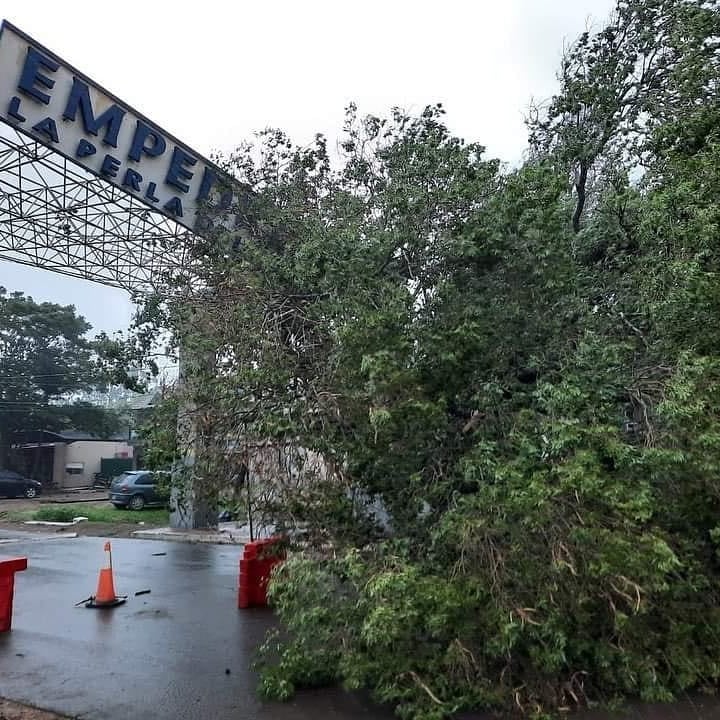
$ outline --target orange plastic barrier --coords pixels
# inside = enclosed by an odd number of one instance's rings
[[[253,607],[267,607],[267,588],[270,576],[274,567],[283,562],[286,556],[284,548],[279,547],[284,538],[280,536],[274,536],[269,538],[248,543],[244,547],[243,555],[239,563],[239,574],[238,607],[242,609]]]
[[[0,559],[0,632],[6,632],[11,630],[14,589],[14,578],[15,572],[27,570],[27,558],[18,558]]]

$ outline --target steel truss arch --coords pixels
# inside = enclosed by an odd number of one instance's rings
[[[178,273],[186,271],[191,263],[191,248],[198,239],[191,231],[112,184],[93,174],[5,122],[0,121],[0,259],[35,267],[127,290],[132,293],[151,291]]]

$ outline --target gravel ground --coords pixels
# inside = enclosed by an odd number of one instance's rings
[[[108,495],[106,490],[101,491],[95,491],[59,493],[54,493],[51,495],[42,495],[34,499],[17,498],[13,499],[0,498],[0,510],[16,511],[31,510],[36,510],[43,506],[54,505],[76,504],[81,505],[86,502],[101,503],[106,500]]]
[[[0,698],[0,720],[70,720],[65,716],[24,705]]]
[[[25,525],[20,522],[0,522],[0,530],[19,531],[25,533],[34,533],[46,535],[54,531],[58,533],[75,533],[79,536],[119,538],[133,538],[132,533],[138,530],[158,527],[157,525],[147,524],[141,526],[135,523],[114,523],[84,522],[68,527],[60,527],[37,525],[33,526]]]

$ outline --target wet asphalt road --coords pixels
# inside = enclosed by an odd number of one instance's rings
[[[239,547],[116,539],[112,541],[116,592],[130,596],[125,606],[102,611],[74,607],[75,603],[93,594],[104,558],[102,538],[30,540],[0,545],[0,556],[28,556],[29,570],[16,575],[15,602],[12,632],[0,635],[0,696],[90,720],[126,720],[136,718],[184,720],[301,720],[305,719],[362,720],[391,716],[353,696],[338,691],[307,693],[287,704],[261,703],[256,694],[256,676],[250,669],[254,651],[273,621],[270,611],[236,609]],[[136,591],[150,588],[151,594],[134,597]]]
[[[331,690],[300,693],[295,700],[284,704],[259,702],[256,692],[257,677],[250,668],[255,649],[274,620],[268,610],[238,610],[236,606],[239,547],[112,539],[116,592],[129,595],[127,604],[112,610],[100,611],[73,607],[96,590],[98,571],[104,561],[103,538],[49,539],[34,537],[7,544],[2,539],[19,536],[0,531],[0,556],[27,555],[30,568],[17,575],[12,633],[0,634],[0,696],[89,720],[340,720],[389,720],[393,715],[353,695]],[[670,705],[637,705],[617,714],[595,711],[571,716],[579,720],[720,720],[720,703],[715,699],[697,697]],[[491,715],[465,715],[461,720],[488,720]],[[134,592],[149,588],[152,593],[136,597]]]

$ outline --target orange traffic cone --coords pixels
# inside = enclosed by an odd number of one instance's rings
[[[91,596],[84,606],[88,608],[105,608],[114,607],[125,602],[128,596],[120,596],[116,595],[114,584],[112,564],[111,545],[109,541],[105,543],[104,550],[107,554],[107,566],[100,570],[99,575],[97,588],[95,596]]]

